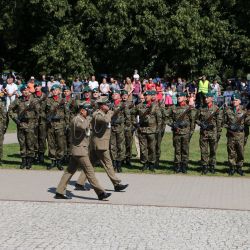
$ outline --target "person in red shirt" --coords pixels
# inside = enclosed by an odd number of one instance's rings
[[[156,86],[151,77],[148,82],[148,84],[147,82],[145,88],[146,92],[148,90],[156,90]]]

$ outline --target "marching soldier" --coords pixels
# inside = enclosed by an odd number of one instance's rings
[[[144,93],[145,97],[145,102],[137,105],[136,109],[135,114],[137,121],[138,130],[138,134],[140,146],[140,158],[142,165],[143,163],[142,171],[149,169],[150,171],[154,171],[156,162],[156,136],[159,122],[161,118],[159,115],[159,112],[157,112],[157,104],[152,102],[151,97],[152,94],[151,91],[147,91]]]
[[[30,169],[32,167],[32,163],[34,159],[35,153],[34,149],[35,143],[35,127],[37,123],[37,119],[39,111],[38,107],[37,102],[31,94],[27,85],[23,85],[20,89],[22,95],[13,102],[9,107],[9,114],[11,118],[17,125],[17,135],[20,146],[20,153],[22,160],[20,167],[22,169],[26,167],[26,169]]]
[[[1,96],[0,98],[0,166],[2,165],[3,151],[3,146],[4,136],[6,129],[6,118],[7,116],[5,106],[3,102]]]
[[[47,123],[45,110],[46,106],[46,94],[41,91],[42,87],[42,83],[37,81],[35,83],[35,89],[34,98],[36,101],[39,111],[38,115],[37,124],[35,128],[35,148],[36,162],[39,163],[44,163],[44,156],[46,149],[47,128]]]
[[[167,124],[172,127],[173,135],[173,144],[175,151],[175,159],[174,157],[175,171],[177,173],[181,172],[183,173],[187,173],[189,157],[189,146],[190,138],[195,128],[195,120],[196,112],[193,107],[187,105],[186,99],[186,93],[182,92],[178,95],[178,107],[172,106],[169,110],[168,116],[168,120]]]
[[[63,170],[62,164],[62,160],[64,156],[65,146],[65,135],[64,135],[66,127],[68,123],[69,117],[69,113],[64,99],[60,97],[61,90],[59,84],[54,84],[51,88],[51,97],[47,98],[46,105],[46,113],[48,125],[48,137],[49,157],[52,161],[50,166],[47,167],[48,170],[56,166],[59,170]]]
[[[224,112],[224,123],[227,130],[227,147],[228,155],[229,171],[229,175],[234,175],[235,171],[236,172],[241,175],[245,175],[244,174],[242,169],[244,161],[244,139],[245,135],[244,133],[244,129],[246,125],[250,126],[250,115],[248,111],[244,110],[241,106],[240,93],[234,93],[231,98],[232,102],[232,105],[227,107]]]
[[[111,119],[114,112],[110,110],[110,105],[108,97],[101,97],[97,102],[99,108],[93,113],[93,118],[91,123],[92,125],[92,131],[91,142],[92,144],[98,159],[101,163],[114,186],[115,191],[121,191],[127,188],[128,184],[124,185],[120,183],[121,181],[115,174],[114,169],[110,155],[110,151],[109,148],[110,144],[111,128]],[[76,185],[76,189],[77,189],[84,184],[86,180],[86,176],[84,176],[84,173],[81,173]],[[87,190],[84,187],[83,190]]]
[[[106,193],[103,187],[99,183],[95,175],[94,170],[89,158],[89,152],[88,152],[90,133],[90,122],[91,120],[89,111],[91,107],[89,103],[83,103],[79,105],[79,113],[72,120],[70,126],[70,132],[72,144],[71,151],[71,156],[69,165],[65,171],[63,175],[57,188],[55,198],[58,199],[69,199],[65,192],[67,185],[74,174],[77,170],[78,167],[82,168],[82,169],[97,195],[99,200],[107,199],[112,193]]]
[[[213,103],[213,94],[209,91],[205,96],[204,106],[200,108],[197,113],[196,123],[200,126],[200,141],[199,139],[201,154],[202,174],[207,174],[209,170],[211,173],[215,173],[216,157],[216,152],[218,141],[220,137],[222,129],[223,114],[223,110]]]
[[[112,111],[113,109],[114,113],[111,120],[111,130],[110,147],[111,157],[113,161],[113,165],[115,169],[118,172],[122,172],[121,164],[125,157],[125,143],[124,128],[125,116],[125,112],[127,112],[127,116],[129,116],[127,108],[121,101],[120,92],[119,90],[113,90],[112,96],[113,104]]]

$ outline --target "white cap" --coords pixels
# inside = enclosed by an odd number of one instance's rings
[[[135,80],[139,80],[139,74],[134,74],[133,77]]]
[[[30,79],[33,80],[35,79],[34,76],[31,76]]]

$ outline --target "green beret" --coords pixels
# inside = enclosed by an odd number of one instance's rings
[[[207,92],[209,93],[205,94],[205,97],[214,97],[214,94],[211,92]]]
[[[67,86],[64,86],[63,89],[63,91],[68,90],[69,90],[71,89]]]
[[[87,86],[83,89],[83,93],[90,92],[91,92],[91,88],[90,90],[89,86]]]
[[[237,99],[240,100],[241,99],[241,95],[238,93],[234,93],[231,97],[231,99],[232,101]]]
[[[95,89],[92,89],[93,94],[94,93],[98,93],[99,92],[98,88],[93,88]]]
[[[22,84],[20,87],[20,89],[19,89],[21,92],[29,88],[28,87],[26,84]]]
[[[61,88],[59,84],[55,84],[51,87],[51,91],[57,89],[61,89]]]
[[[105,96],[101,97],[95,102],[98,104],[108,104],[109,102],[109,98]]]
[[[42,82],[36,80],[34,84],[34,86],[42,86]]]
[[[179,97],[186,97],[187,95],[185,92],[181,92],[176,95]]]
[[[116,89],[114,89],[112,90],[112,94],[118,93],[116,94],[121,94],[121,91]]]
[[[78,104],[78,108],[81,109],[87,109],[91,108],[91,104],[87,102],[82,102]]]
[[[121,95],[128,95],[128,91],[124,90],[122,90],[121,93]]]
[[[151,90],[151,95],[156,95],[157,93],[157,91],[155,90]]]
[[[151,95],[151,91],[148,90],[144,92],[144,96],[149,95]]]

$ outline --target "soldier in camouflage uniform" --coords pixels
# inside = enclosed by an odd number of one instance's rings
[[[0,98],[0,166],[2,165],[3,151],[3,146],[4,136],[6,129],[6,119],[7,115],[6,113],[6,109],[4,105],[4,101],[3,103],[2,98]]]
[[[244,110],[241,106],[240,94],[236,93],[232,95],[232,106],[227,107],[224,111],[224,125],[227,129],[227,147],[228,155],[229,171],[229,175],[234,175],[235,171],[242,176],[244,174],[242,169],[244,161],[244,128],[246,125],[250,126],[250,115],[248,111]]]
[[[216,157],[216,152],[218,140],[220,137],[222,129],[223,114],[223,110],[213,103],[213,93],[209,92],[205,95],[204,105],[197,112],[196,122],[200,127],[200,141],[199,139],[201,154],[202,174],[207,174],[209,170],[211,173],[215,173]]]
[[[158,126],[161,122],[161,117],[159,112],[156,112],[158,108],[156,103],[151,102],[151,91],[147,91],[144,93],[145,97],[145,102],[137,105],[136,107],[135,116],[137,120],[138,128],[138,134],[140,146],[141,155],[140,156],[141,163],[143,164],[142,171],[148,169],[153,172],[155,168],[156,158],[156,137]]]
[[[175,159],[174,157],[175,171],[177,173],[181,172],[183,173],[187,173],[189,157],[189,144],[191,135],[195,128],[195,122],[196,110],[192,107],[187,105],[186,99],[186,93],[182,92],[178,95],[178,107],[172,106],[168,111],[167,124],[172,127],[173,133],[173,144],[175,151]]]
[[[35,159],[37,163],[44,163],[44,156],[46,149],[47,128],[47,123],[45,110],[46,106],[46,94],[41,91],[42,87],[42,83],[37,81],[35,83],[35,88],[34,99],[35,99],[38,106],[39,111],[38,115],[37,124],[35,127],[35,155],[36,159]]]
[[[47,169],[50,169],[56,166],[59,170],[63,170],[62,164],[62,160],[64,156],[65,146],[65,130],[69,120],[69,113],[64,99],[60,97],[61,90],[59,85],[56,84],[51,87],[51,97],[47,98],[46,105],[46,113],[48,125],[48,137],[49,157],[52,161],[50,166],[47,167]]]
[[[124,126],[125,145],[125,163],[127,166],[128,167],[132,167],[131,163],[132,153],[133,134],[134,127],[132,121],[132,110],[134,106],[133,102],[129,102],[128,99],[128,92],[125,90],[123,90],[121,94],[123,106],[124,104],[126,107],[127,108],[125,114],[124,112],[125,118],[125,123],[124,121],[125,128]]]
[[[36,102],[37,102],[31,94],[27,85],[23,85],[20,89],[22,95],[13,102],[9,107],[9,115],[12,120],[17,124],[17,135],[20,146],[20,153],[22,160],[20,167],[22,169],[26,167],[26,169],[30,169],[32,167],[32,163],[34,159],[35,153],[34,148],[35,142],[35,138],[34,133],[39,111],[39,107]]]
[[[110,147],[110,151],[113,164],[114,167],[117,172],[121,172],[122,171],[121,164],[125,157],[125,141],[124,130],[125,114],[126,112],[126,117],[129,117],[129,114],[128,109],[125,104],[121,102],[120,91],[118,90],[113,90],[112,98],[113,102],[112,109],[114,111],[114,115],[112,116],[111,123],[111,128]]]

